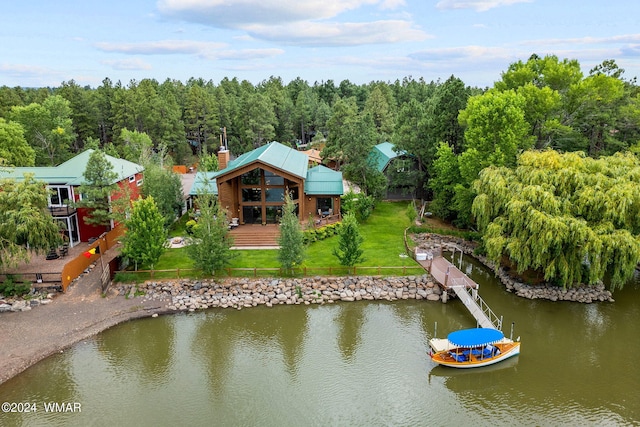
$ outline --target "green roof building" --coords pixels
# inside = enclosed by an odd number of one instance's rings
[[[370,159],[374,162],[378,171],[384,172],[389,165],[392,160],[397,158],[400,156],[405,156],[408,154],[406,152],[402,151],[399,153],[394,150],[395,145],[389,142],[383,142],[375,146],[369,155]]]
[[[227,212],[230,219],[237,218],[239,224],[278,224],[281,216],[285,192],[289,193],[297,206],[297,211],[301,221],[311,216],[322,218],[331,215],[340,215],[340,196],[344,193],[342,173],[320,166],[309,169],[307,155],[292,148],[274,141],[242,155],[233,160],[229,160],[229,152],[223,149],[218,153],[220,169],[218,172],[198,173],[190,192],[190,196],[195,196],[207,187],[211,188],[217,195],[222,206]]]
[[[417,173],[418,167],[416,159],[410,154],[403,150],[399,151],[395,151],[395,145],[389,142],[385,142],[375,145],[369,155],[369,159],[375,166],[377,170],[385,175],[387,179],[387,186],[386,199],[409,199],[421,196],[422,192],[418,189],[417,182]]]
[[[49,199],[48,208],[53,217],[61,223],[61,231],[67,238],[71,247],[82,241],[95,238],[116,224],[112,224],[108,227],[103,227],[87,224],[84,219],[90,213],[87,209],[75,208],[72,202],[80,200],[81,196],[77,188],[84,183],[84,173],[90,157],[94,150],[89,149],[55,167],[20,167],[0,169],[0,179],[12,179],[18,181],[24,180],[26,174],[32,174],[36,180],[43,182],[49,190]],[[129,185],[132,199],[137,198],[143,177],[143,167],[132,162],[106,155],[107,160],[112,165],[112,169],[117,175],[113,182],[121,187]],[[118,197],[114,193],[113,197]]]

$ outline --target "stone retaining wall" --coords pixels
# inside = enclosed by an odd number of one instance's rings
[[[292,279],[248,279],[244,278],[230,279],[220,283],[213,280],[182,280],[162,282],[149,281],[138,285],[118,285],[119,294],[132,297],[144,292],[144,298],[152,300],[157,299],[172,298],[168,309],[179,311],[191,311],[213,307],[241,309],[261,305],[268,307],[285,304],[323,304],[341,301],[382,300],[391,301],[413,299],[439,301],[442,294],[441,288],[434,283],[430,275],[383,278],[367,276],[359,277],[323,277]]]
[[[605,289],[604,283],[600,283],[594,286],[583,286],[565,289],[550,284],[534,285],[525,284],[516,277],[512,277],[503,267],[496,270],[496,265],[485,257],[474,253],[477,244],[457,237],[440,235],[429,233],[424,233],[411,236],[420,250],[437,250],[445,243],[451,243],[457,245],[465,254],[473,257],[493,271],[509,292],[513,292],[518,296],[530,299],[545,299],[553,301],[563,300],[583,303],[602,302],[606,301],[614,302],[611,292]]]

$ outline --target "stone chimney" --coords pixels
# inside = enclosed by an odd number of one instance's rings
[[[218,161],[219,165],[218,170],[222,170],[226,168],[227,167],[229,162],[230,156],[229,150],[222,146],[218,152]]]

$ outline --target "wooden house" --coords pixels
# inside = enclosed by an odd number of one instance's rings
[[[218,153],[220,171],[216,172],[198,173],[190,193],[193,198],[203,191],[213,191],[227,213],[230,221],[240,224],[278,224],[282,215],[285,193],[288,192],[296,205],[296,212],[302,222],[311,217],[316,218],[340,214],[340,198],[343,193],[342,174],[322,166],[309,167],[309,158],[304,153],[276,142],[271,142],[231,160],[229,151],[223,148]]]

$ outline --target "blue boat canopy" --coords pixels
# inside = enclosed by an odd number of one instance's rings
[[[478,347],[487,345],[501,340],[504,336],[503,332],[496,329],[486,328],[475,328],[471,329],[466,329],[453,332],[448,335],[447,339],[453,344],[460,347]]]

